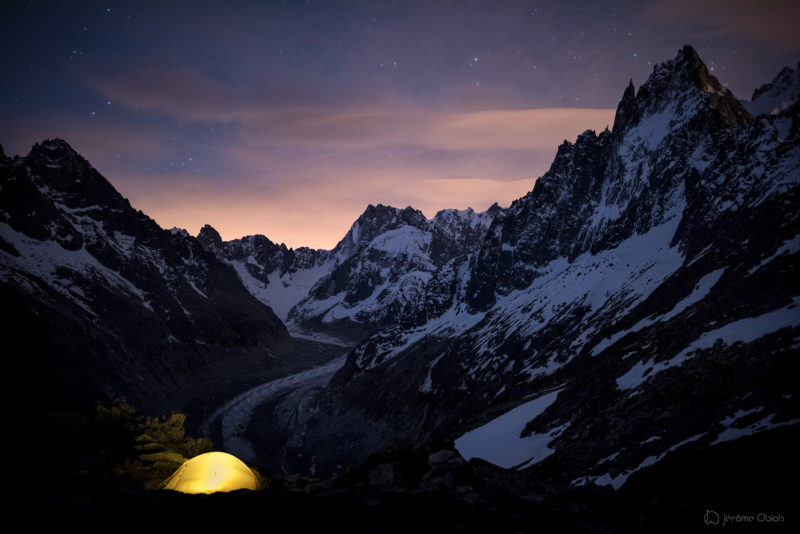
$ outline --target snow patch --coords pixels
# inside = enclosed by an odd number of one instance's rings
[[[725,269],[723,268],[708,274],[699,280],[690,294],[675,305],[672,310],[660,316],[647,318],[640,321],[632,327],[618,332],[609,337],[604,339],[593,348],[592,355],[597,356],[604,350],[628,334],[633,333],[659,322],[666,322],[681,313],[687,308],[705,298],[721,277]]]
[[[608,473],[597,476],[586,476],[575,479],[571,482],[571,486],[584,486],[591,483],[600,486],[610,485],[613,489],[618,490],[626,482],[630,475],[642,469],[655,464],[661,460],[670,452],[676,450],[686,444],[697,440],[706,434],[702,433],[690,437],[672,446],[661,454],[650,456],[644,459],[640,464],[633,468],[624,471],[616,476],[612,476]],[[616,454],[611,456],[616,457]]]
[[[800,418],[782,422],[772,422],[776,414],[769,414],[760,420],[749,425],[743,428],[730,427],[721,432],[711,444],[711,446],[728,441],[732,441],[744,437],[768,430],[800,423]]]
[[[419,391],[425,393],[432,392],[432,384],[431,371],[442,358],[446,353],[442,353],[431,362],[428,367],[428,371],[424,383],[420,386]]]
[[[646,379],[668,368],[679,366],[692,357],[699,350],[711,348],[719,341],[727,345],[739,342],[748,343],[766,335],[787,327],[797,327],[800,323],[800,297],[795,297],[789,306],[755,317],[746,318],[732,322],[722,327],[702,334],[674,357],[668,360],[657,362],[651,360],[638,362],[626,373],[616,380],[618,387],[622,390],[635,388],[642,384]]]
[[[526,467],[543,459],[556,452],[548,447],[548,443],[565,429],[567,425],[563,425],[543,434],[534,433],[529,436],[521,436],[522,431],[528,422],[535,419],[554,403],[563,388],[540,396],[509,411],[486,424],[468,432],[455,440],[455,447],[466,460],[477,457],[504,468]]]

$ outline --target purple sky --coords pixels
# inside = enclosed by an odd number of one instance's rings
[[[80,152],[134,204],[165,227],[180,226],[195,234],[203,223],[213,224],[227,240],[256,232],[291,246],[332,247],[368,204],[412,205],[430,216],[447,207],[483,210],[496,201],[505,206],[531,189],[536,178],[546,171],[559,144],[586,129],[601,129],[613,122],[613,111],[629,79],[639,86],[657,63],[672,58],[683,44],[693,44],[714,74],[740,98],[748,99],[756,87],[771,80],[783,66],[795,66],[800,58],[800,39],[794,25],[800,18],[800,1],[693,0],[638,2],[397,1],[177,2],[4,2],[0,24],[2,79],[0,83],[0,141],[7,154],[25,154],[36,140],[61,136]]]

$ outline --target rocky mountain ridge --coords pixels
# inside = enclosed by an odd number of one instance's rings
[[[800,405],[787,376],[797,354],[800,290],[797,283],[800,168],[797,103],[777,115],[754,116],[714,78],[691,47],[684,47],[675,59],[659,65],[637,92],[631,83],[623,94],[612,131],[588,132],[561,146],[549,171],[488,230],[487,237],[472,259],[428,282],[453,286],[453,298],[420,323],[381,328],[356,347],[318,399],[318,414],[307,421],[297,455],[313,455],[318,469],[331,469],[394,443],[453,442],[462,454],[574,485],[597,483],[621,487],[632,474],[678,451],[705,450],[728,440],[800,422]]]
[[[752,116],[767,115],[779,115],[784,113],[797,103],[800,98],[800,63],[793,69],[787,66],[781,70],[772,81],[761,86],[755,90],[750,100],[741,102]]]
[[[429,221],[415,209],[370,205],[333,250],[290,249],[259,235],[226,242],[208,225],[194,238],[179,229],[163,230],[119,195],[107,181],[60,139],[37,144],[27,157],[7,158],[0,149],[0,285],[5,305],[16,313],[3,323],[11,375],[29,377],[42,402],[124,396],[145,409],[178,405],[205,391],[202,375],[259,374],[280,363],[280,346],[291,341],[285,326],[360,341],[345,363],[299,419],[285,457],[294,459],[293,469],[331,474],[379,450],[437,444],[541,480],[572,486],[599,484],[620,488],[651,466],[684,454],[711,457],[721,444],[800,423],[800,406],[792,381],[800,324],[798,200],[800,196],[800,112],[795,71],[787,69],[743,104],[712,76],[692,47],[684,47],[674,59],[658,65],[638,91],[631,81],[621,98],[612,130],[585,133],[560,147],[551,167],[529,193],[504,210],[494,206],[487,212],[444,210]]]
[[[233,270],[204,249],[198,241],[182,233],[162,230],[153,220],[131,206],[94,168],[61,139],[36,144],[26,157],[2,158],[0,165],[0,285],[5,309],[15,311],[3,321],[7,363],[24,382],[30,380],[38,401],[64,404],[116,397],[128,398],[144,409],[160,409],[184,402],[189,394],[187,383],[217,366],[268,364],[277,349],[289,340],[288,331],[272,311],[250,295]]]
[[[273,243],[265,236],[255,235],[223,243],[217,232],[207,224],[197,237],[206,248],[234,267],[252,294],[271,307],[293,330],[327,334],[341,339],[358,341],[375,328],[392,324],[414,324],[427,317],[426,304],[441,297],[441,275],[433,287],[426,287],[435,272],[452,270],[451,261],[463,262],[465,256],[477,250],[493,220],[502,216],[504,210],[495,204],[487,212],[477,213],[472,210],[442,210],[428,221],[421,211],[409,207],[402,209],[377,204],[368,206],[337,245],[331,251],[302,248],[294,250]]]

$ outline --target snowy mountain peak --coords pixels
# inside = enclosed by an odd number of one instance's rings
[[[766,114],[777,115],[795,105],[800,99],[800,62],[795,69],[784,67],[771,82],[763,85],[755,90],[750,102],[743,102],[744,107],[754,116]]]
[[[695,50],[689,45],[683,47],[675,58],[656,65],[647,80],[634,95],[632,82],[628,86],[618,107],[614,128],[615,138],[619,139],[630,128],[636,125],[646,116],[654,116],[668,112],[672,121],[691,117],[702,111],[710,111],[725,123],[734,126],[742,126],[750,122],[749,116],[737,98],[712,75]]]
[[[346,235],[336,246],[332,251],[335,256],[343,259],[355,253],[360,247],[369,243],[376,237],[387,230],[396,228],[403,225],[409,225],[421,229],[425,229],[427,222],[422,212],[409,206],[402,210],[394,207],[380,204],[376,206],[370,204],[354,223]]]
[[[430,222],[435,226],[445,225],[450,224],[451,221],[458,221],[474,223],[475,221],[475,212],[470,206],[464,210],[448,209],[438,211]]]
[[[79,402],[82,395],[113,398],[126,397],[150,407],[171,397],[170,390],[194,373],[230,357],[241,363],[263,356],[266,350],[288,340],[288,331],[270,309],[253,298],[234,273],[183,231],[164,231],[153,220],[131,206],[104,177],[62,140],[51,140],[35,145],[28,155],[0,166],[0,283],[4,306],[33,318],[29,336],[25,331],[14,333],[9,346],[22,349],[32,368],[52,366],[53,380],[48,379],[37,389],[45,399],[52,394]]]
[[[53,138],[35,144],[31,152],[31,153],[35,154],[41,151],[45,151],[51,153],[58,153],[67,156],[78,156],[77,152],[65,140],[58,138]]]
[[[304,428],[304,442],[325,444],[315,450],[315,467],[340,464],[343,458],[360,460],[375,448],[357,449],[364,441],[421,443],[454,438],[459,453],[571,485],[606,484],[619,488],[632,475],[679,449],[712,450],[721,442],[800,422],[800,406],[786,372],[796,359],[800,296],[794,278],[800,259],[798,204],[800,189],[800,151],[789,116],[763,117],[755,121],[707,70],[691,47],[684,47],[676,58],[658,66],[637,94],[630,83],[618,110],[613,133],[586,131],[573,142],[562,144],[549,171],[491,227],[471,259],[455,258],[434,272],[410,299],[378,302],[371,312],[423,303],[411,322],[403,312],[381,322],[353,351],[325,390],[320,412]],[[346,316],[352,309],[328,296],[321,322]],[[378,278],[375,302],[398,285],[379,286],[380,264],[353,272]],[[332,441],[356,445],[332,450]]]
[[[691,46],[685,45],[675,58],[656,65],[651,75],[639,90],[638,99],[649,102],[645,104],[656,104],[668,100],[689,90],[696,92],[718,92],[723,91],[723,87],[716,78],[712,75],[695,50]]]
[[[288,320],[303,329],[322,330],[339,337],[363,338],[373,328],[390,324],[415,324],[443,311],[455,292],[453,261],[461,262],[480,247],[491,224],[504,210],[496,205],[482,213],[476,213],[472,208],[440,210],[430,221],[420,211],[409,207],[402,209],[380,205],[370,205],[352,226],[345,238],[334,249],[330,272],[321,277],[303,300],[288,313]],[[449,276],[447,284],[440,281],[428,285],[439,270]]]
[[[173,227],[169,229],[169,231],[172,236],[180,236],[186,238],[187,238],[191,237],[188,231],[185,229],[177,227]]]

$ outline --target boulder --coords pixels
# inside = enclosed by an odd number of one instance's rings
[[[381,464],[369,470],[367,474],[370,486],[391,486],[394,482],[395,475],[393,465],[386,463],[385,464]]]

